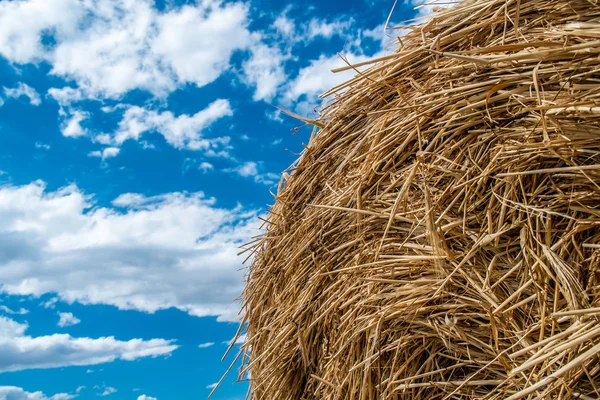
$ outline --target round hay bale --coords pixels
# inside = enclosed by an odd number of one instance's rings
[[[266,232],[255,246],[244,296],[247,321],[246,371],[250,371],[253,399],[541,399],[600,398],[600,47],[600,7],[596,0],[480,0],[464,2],[440,13],[401,39],[395,53],[374,61],[368,69],[332,91],[337,96],[324,109],[304,153],[282,181],[266,225]]]

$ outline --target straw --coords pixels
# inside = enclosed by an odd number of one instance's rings
[[[427,24],[414,26],[393,54],[366,64],[356,77],[326,93],[330,97],[317,120],[302,120],[315,126],[312,138],[297,162],[284,175],[261,238],[249,248],[254,255],[249,268],[243,304],[248,323],[242,377],[250,372],[251,398],[256,400],[411,399],[600,399],[600,7],[595,0],[480,0],[463,2],[434,15]]]

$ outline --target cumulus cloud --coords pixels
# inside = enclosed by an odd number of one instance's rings
[[[157,398],[148,396],[146,395],[141,395],[136,399],[139,400],[157,400]]]
[[[49,397],[40,391],[34,392],[28,392],[23,389],[19,387],[9,386],[0,386],[0,399],[5,400],[69,400],[78,396],[74,395],[63,393],[56,394]]]
[[[4,87],[4,94],[6,98],[18,98],[22,96],[27,97],[31,105],[38,106],[41,104],[41,99],[39,93],[33,88],[26,84],[19,82],[15,88],[10,88]]]
[[[223,99],[217,99],[206,108],[191,116],[184,114],[176,116],[170,111],[159,112],[136,106],[129,106],[125,111],[117,129],[112,138],[113,143],[118,146],[129,140],[139,141],[144,133],[155,131],[161,134],[169,145],[179,149],[213,151],[226,145],[230,139],[225,137],[209,139],[203,137],[202,132],[216,121],[224,117],[231,116],[233,112],[228,101]]]
[[[73,185],[50,192],[46,191],[44,183],[39,181],[28,185],[0,187],[0,290],[6,294],[39,296],[54,292],[63,302],[72,303],[113,305],[121,309],[132,309],[149,312],[175,307],[195,316],[219,316],[221,320],[234,320],[239,306],[234,302],[243,287],[243,274],[240,270],[239,246],[249,241],[258,231],[259,221],[255,212],[241,208],[227,209],[217,207],[214,199],[205,197],[203,193],[172,193],[149,197],[138,194],[124,194],[115,199],[112,207],[95,206],[92,198]]]
[[[87,16],[86,21],[70,35],[58,36],[58,41],[48,57],[53,66],[51,73],[77,83],[79,89],[88,97],[99,97],[116,98],[133,89],[140,89],[158,93],[172,90],[175,86],[172,78],[160,63],[160,59],[153,55],[149,42],[155,28],[156,13],[150,0],[128,1],[107,0],[100,2],[79,2],[75,7]]]
[[[68,313],[59,313],[59,321],[57,325],[60,327],[66,327],[76,325],[82,322],[71,313],[70,312]]]
[[[0,54],[12,62],[21,64],[40,61],[48,58],[48,50],[42,43],[42,35],[46,32],[53,31],[60,36],[74,34],[74,30],[77,20],[83,16],[83,9],[77,0],[31,0],[27,1],[8,1],[0,2]]]
[[[215,80],[221,73],[229,68],[229,61],[234,51],[247,48],[250,44],[250,34],[247,29],[248,21],[248,6],[242,3],[223,3],[215,1],[206,0],[198,3],[198,7],[185,6],[180,9],[171,11],[157,18],[158,35],[152,41],[153,52],[159,55],[173,70],[179,82],[191,82],[199,86],[203,86]]]
[[[207,348],[212,346],[216,343],[212,342],[206,342],[208,343],[203,343],[198,345],[198,348]]]
[[[69,335],[61,334],[34,337],[24,334],[29,327],[26,323],[22,324],[8,318],[0,316],[0,372],[16,371],[28,369],[40,369],[101,364],[114,361],[118,359],[130,361],[146,357],[168,356],[179,347],[171,340],[157,339],[148,340],[134,339],[127,341],[121,341],[111,337],[102,337],[97,339],[87,338],[75,338]]]

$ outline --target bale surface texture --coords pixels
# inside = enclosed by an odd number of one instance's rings
[[[255,243],[244,296],[247,320],[246,371],[250,371],[253,400],[344,399],[600,399],[600,7],[595,0],[466,1],[435,15],[429,22],[396,41],[398,49],[366,66],[355,78],[333,89],[304,152],[282,181],[262,237]]]

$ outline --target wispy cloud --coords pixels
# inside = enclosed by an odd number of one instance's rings
[[[41,99],[39,93],[33,88],[26,84],[19,82],[15,88],[11,88],[3,87],[5,98],[12,98],[16,99],[22,96],[27,97],[31,105],[35,106],[39,106],[41,103]]]
[[[2,311],[7,314],[14,315],[24,315],[29,313],[29,311],[23,308],[18,309],[20,310],[15,311],[4,305],[0,305],[0,311]]]

